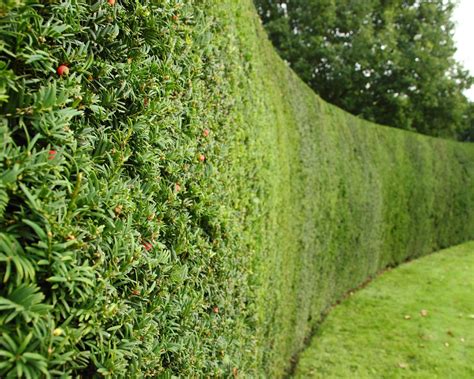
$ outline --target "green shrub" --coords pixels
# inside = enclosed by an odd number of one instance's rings
[[[227,127],[232,104],[225,73],[231,66],[225,64],[224,32],[213,17],[206,2],[117,1],[113,6],[106,1],[45,1],[2,2],[1,47],[0,200],[0,312],[1,375],[35,377],[48,371],[54,377],[63,375],[139,377],[175,373],[186,376],[231,370],[241,345],[242,303],[247,301],[245,274],[238,268],[243,257],[234,255],[239,235],[230,207],[224,207],[232,193],[221,190],[231,185],[224,170],[228,162],[225,142],[233,126]],[[69,75],[56,73],[60,65],[68,66]]]
[[[21,1],[0,4],[0,103],[0,341],[0,376],[171,377],[282,375],[325,309],[343,294],[386,266],[473,237],[473,147],[368,124],[321,101],[285,66],[268,43],[251,1],[118,1]],[[58,75],[59,65],[67,65],[70,74]]]

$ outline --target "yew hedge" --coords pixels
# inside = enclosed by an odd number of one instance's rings
[[[471,145],[430,138],[367,123],[323,102],[287,68],[267,41],[251,1],[162,1],[8,0],[0,5],[0,281],[0,377],[117,377],[282,376],[327,307],[349,289],[355,287],[382,268],[474,237],[474,150]]]

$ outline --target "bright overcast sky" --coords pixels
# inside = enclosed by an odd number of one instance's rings
[[[456,54],[457,60],[463,63],[464,67],[470,70],[472,76],[474,73],[474,0],[459,0],[459,4],[454,13],[454,20],[457,24],[455,34],[455,38],[458,50]],[[471,100],[474,100],[474,85],[466,94]]]

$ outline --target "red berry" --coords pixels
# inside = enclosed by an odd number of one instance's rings
[[[143,247],[144,247],[146,251],[150,251],[153,247],[153,245],[151,243],[147,242],[146,241],[143,245]]]
[[[115,0],[108,0],[108,4],[111,6],[114,6],[115,4]]]
[[[218,312],[219,314],[219,308],[216,306],[213,307],[213,312],[217,314]]]
[[[65,65],[60,65],[57,69],[57,73],[59,76],[68,75],[69,73],[69,68]]]
[[[54,150],[50,150],[49,152],[49,156],[48,158],[49,160],[53,160],[55,157],[57,152]]]
[[[202,135],[203,133],[204,138],[205,137],[209,136],[210,132],[209,129],[204,129]]]
[[[199,160],[202,162],[204,162],[206,159],[205,155],[201,154],[200,153]]]

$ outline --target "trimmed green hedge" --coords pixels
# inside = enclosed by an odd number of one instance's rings
[[[247,120],[254,134],[252,149],[262,152],[256,176],[259,180],[260,213],[264,219],[257,235],[261,236],[257,254],[258,297],[257,304],[258,314],[259,368],[270,377],[280,377],[290,366],[290,360],[305,346],[304,342],[321,319],[323,313],[349,290],[358,286],[383,268],[474,238],[474,146],[420,135],[366,122],[322,101],[278,57],[261,28],[252,5],[244,1],[239,29],[243,31],[242,50],[251,55],[252,68],[247,88],[252,104]]]
[[[266,39],[251,1],[172,0],[164,2],[123,0],[46,2],[38,0],[9,1],[0,4],[0,281],[0,377],[72,376],[148,377],[195,376],[282,376],[324,310],[344,293],[384,267],[474,237],[474,149],[470,145],[429,138],[367,123],[321,101],[284,65]]]

